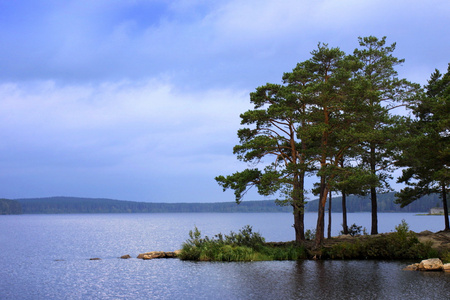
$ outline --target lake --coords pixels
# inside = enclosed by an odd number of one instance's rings
[[[197,226],[202,234],[212,236],[220,232],[227,234],[232,230],[237,231],[247,224],[251,226],[269,241],[289,241],[294,238],[293,217],[288,213],[175,213],[171,214],[88,214],[66,215],[28,215],[0,216],[0,299],[303,299],[428,299],[447,298],[450,293],[450,273],[428,273],[401,271],[409,262],[397,261],[285,261],[233,263],[192,262],[169,259],[144,261],[135,258],[140,253],[157,250],[172,251],[181,248],[181,244],[188,238],[188,232]],[[410,225],[410,229],[417,232],[425,230],[438,231],[444,228],[443,216],[419,216],[409,213],[379,213],[379,232],[391,232],[403,219]],[[348,215],[348,223],[370,228],[370,213],[353,213]],[[305,218],[305,227],[312,230],[315,226],[316,213],[306,213]],[[333,214],[333,235],[338,235],[342,221],[341,214]],[[117,258],[128,253],[134,258],[125,260]],[[95,257],[102,258],[97,261],[88,260]]]

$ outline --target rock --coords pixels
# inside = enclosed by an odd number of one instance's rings
[[[178,250],[173,252],[153,251],[151,252],[142,253],[137,256],[138,259],[142,259],[146,260],[158,258],[176,258],[181,251],[182,250]]]
[[[414,271],[417,271],[419,266],[419,263],[417,263],[409,265],[402,270]]]
[[[176,256],[174,252],[165,252],[165,258],[175,258]]]
[[[127,254],[128,255],[124,255],[119,258],[123,259],[127,259],[131,258],[131,256]]]
[[[178,256],[181,252],[181,250],[175,250],[177,251],[169,252],[165,252],[166,256],[166,258],[177,258]]]
[[[443,270],[446,272],[450,272],[450,263],[445,264],[443,266]]]
[[[423,271],[439,271],[443,270],[443,265],[442,261],[438,258],[430,258],[432,259],[422,260],[420,263],[418,267],[418,270]]]
[[[138,255],[137,258],[139,259],[143,259],[144,256],[149,254],[147,253],[142,253]]]
[[[161,258],[165,258],[165,252],[161,251],[153,251],[151,252],[150,252],[139,254],[137,258],[140,259],[149,260],[147,259]]]

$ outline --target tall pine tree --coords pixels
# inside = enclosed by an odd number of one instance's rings
[[[403,142],[403,150],[396,165],[407,168],[403,170],[402,176],[398,178],[398,182],[408,185],[397,194],[397,202],[403,207],[423,196],[433,193],[439,193],[443,202],[445,226],[445,230],[450,230],[449,223],[447,196],[448,190],[450,186],[450,63],[446,74],[442,75],[437,69],[432,75],[426,86],[426,94],[422,97],[411,103],[410,107],[413,111],[415,118],[410,126],[409,135]]]
[[[364,120],[369,128],[366,132],[361,144],[361,158],[363,166],[369,169],[372,174],[379,178],[370,188],[372,211],[371,234],[378,234],[377,203],[377,192],[387,192],[390,188],[388,181],[391,177],[394,164],[393,156],[397,148],[396,139],[401,130],[401,118],[392,115],[391,111],[400,106],[405,106],[406,101],[416,95],[419,86],[411,83],[404,79],[399,79],[395,67],[403,63],[404,59],[398,59],[392,55],[396,47],[396,43],[386,46],[386,37],[379,39],[373,36],[359,38],[360,48],[354,50],[353,55],[363,64],[355,79],[359,82],[357,95],[366,105],[365,110],[360,113],[365,115]]]
[[[304,180],[308,167],[308,161],[305,152],[305,145],[302,140],[302,127],[304,123],[305,107],[303,92],[304,86],[301,78],[297,78],[300,84],[295,85],[288,85],[268,84],[257,88],[255,92],[250,94],[250,100],[254,105],[254,109],[241,114],[241,124],[250,127],[242,128],[237,132],[241,143],[234,147],[234,152],[241,161],[262,165],[262,168],[249,169],[226,176],[216,176],[216,181],[225,189],[234,189],[237,203],[239,203],[249,188],[256,186],[260,195],[272,195],[281,192],[283,198],[278,203],[284,205],[289,205],[293,206],[295,236],[297,242],[305,241],[304,230]],[[273,158],[270,164],[260,163],[263,158]]]

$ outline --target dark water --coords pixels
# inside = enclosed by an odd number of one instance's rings
[[[156,250],[170,251],[180,248],[189,231],[196,225],[204,234],[228,233],[231,229],[236,231],[248,224],[261,233],[269,241],[287,241],[293,238],[292,214],[120,214],[76,215],[38,215],[0,216],[0,299],[429,299],[448,298],[450,294],[450,273],[425,273],[401,271],[408,262],[376,261],[325,261],[224,263],[188,262],[172,259],[146,261],[135,259],[122,260],[116,257],[126,254],[136,257],[139,253]],[[392,231],[404,218],[414,231],[428,230],[435,231],[442,229],[443,217],[416,216],[412,214],[380,214],[380,232]],[[370,228],[370,214],[349,214],[350,222]],[[316,214],[306,214],[306,228],[314,228]],[[334,235],[339,231],[339,214],[335,216]],[[100,257],[100,261],[90,261],[94,257]]]

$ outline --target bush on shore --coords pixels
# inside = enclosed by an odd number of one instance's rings
[[[408,224],[404,220],[397,226],[395,232],[373,236],[362,236],[356,237],[350,242],[342,241],[330,246],[326,245],[315,250],[310,242],[311,249],[293,242],[281,243],[266,243],[264,238],[258,233],[253,232],[252,227],[247,225],[237,233],[232,232],[228,235],[217,234],[213,238],[203,237],[197,227],[189,232],[189,238],[183,245],[179,258],[183,260],[206,261],[256,261],[279,260],[295,260],[311,258],[330,259],[417,259],[424,259],[432,257],[442,257],[446,261],[450,261],[450,252],[441,254],[432,248],[432,242],[421,243],[413,232],[409,230]]]
[[[306,250],[302,247],[288,243],[282,246],[278,246],[266,244],[264,238],[258,233],[253,232],[252,227],[247,225],[237,233],[231,231],[229,235],[216,234],[212,239],[206,236],[202,239],[201,234],[197,227],[189,232],[189,239],[183,245],[179,258],[183,260],[210,261],[254,261],[277,260],[296,260],[307,257]]]
[[[444,262],[442,263],[450,263],[450,251],[448,251],[444,252],[441,256],[441,260]]]
[[[323,249],[323,256],[327,258],[336,259],[423,259],[431,257],[437,257],[439,254],[432,246],[431,242],[425,243],[421,243],[413,232],[409,230],[409,225],[402,219],[402,223],[395,227],[396,231],[392,233],[373,236],[368,236],[357,240],[353,243],[349,243],[343,242]]]

